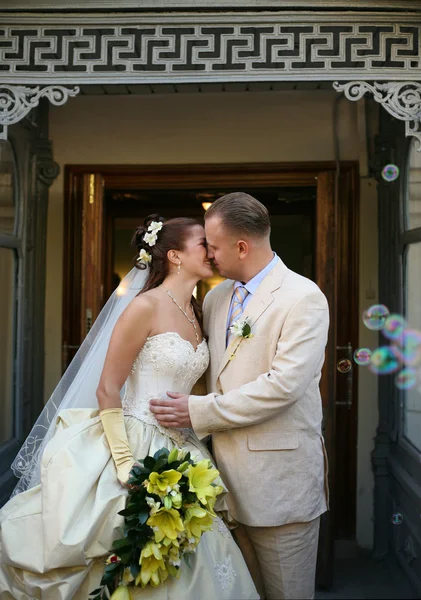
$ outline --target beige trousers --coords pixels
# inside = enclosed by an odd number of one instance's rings
[[[305,600],[314,598],[316,566],[320,516],[312,521],[305,523],[296,523],[273,527],[254,527],[241,525],[233,531],[240,547],[257,589],[262,599],[273,600]]]

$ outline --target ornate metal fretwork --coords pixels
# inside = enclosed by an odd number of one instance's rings
[[[332,86],[339,92],[343,92],[349,100],[359,100],[367,93],[371,93],[375,101],[379,102],[392,116],[400,120],[405,121],[406,136],[413,136],[417,138],[419,147],[417,151],[421,151],[421,83],[415,82],[370,83],[363,81],[356,81],[343,84],[336,82]]]
[[[54,85],[43,87],[38,86],[34,87],[15,85],[0,84],[0,139],[7,139],[7,127],[16,123],[23,119],[31,110],[38,105],[41,98],[47,98],[53,104],[58,106],[64,104],[67,100],[69,96],[75,96],[79,93],[79,88],[68,89],[58,85]]]
[[[51,19],[43,24],[17,24],[0,27],[0,80],[6,83],[83,83],[112,84],[208,82],[213,81],[349,80],[350,76],[367,80],[397,80],[417,78],[420,72],[421,58],[420,37],[421,25],[413,19],[392,24],[380,17],[375,20],[343,16],[339,19],[307,15],[297,21],[296,15],[235,16],[222,14],[214,18],[205,15],[185,16],[175,15],[126,17],[74,20],[69,16],[66,23],[59,24]]]

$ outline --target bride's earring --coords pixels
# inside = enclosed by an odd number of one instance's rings
[[[178,265],[177,271],[177,275],[180,275],[181,267],[181,261]]]

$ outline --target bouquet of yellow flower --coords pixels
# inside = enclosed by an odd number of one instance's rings
[[[156,588],[169,577],[179,577],[182,559],[195,552],[203,532],[211,530],[215,515],[214,508],[217,496],[224,490],[214,482],[220,474],[208,459],[195,463],[187,451],[174,448],[171,452],[163,447],[152,456],[148,456],[133,467],[128,483],[129,489],[126,508],[118,513],[124,517],[123,538],[113,541],[113,549],[107,560],[100,587],[92,592],[89,597],[93,600],[131,600],[130,587],[151,585]]]

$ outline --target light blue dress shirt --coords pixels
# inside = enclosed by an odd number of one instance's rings
[[[227,331],[227,338],[228,336],[228,329],[231,317],[233,306],[234,294],[235,288],[242,286],[246,288],[249,293],[248,294],[243,303],[243,313],[245,309],[253,294],[255,294],[260,284],[270,271],[275,267],[279,260],[279,258],[276,253],[272,253],[274,254],[273,258],[268,265],[253,277],[250,281],[245,284],[237,280],[234,284],[233,293],[228,313],[227,323],[226,327]]]

